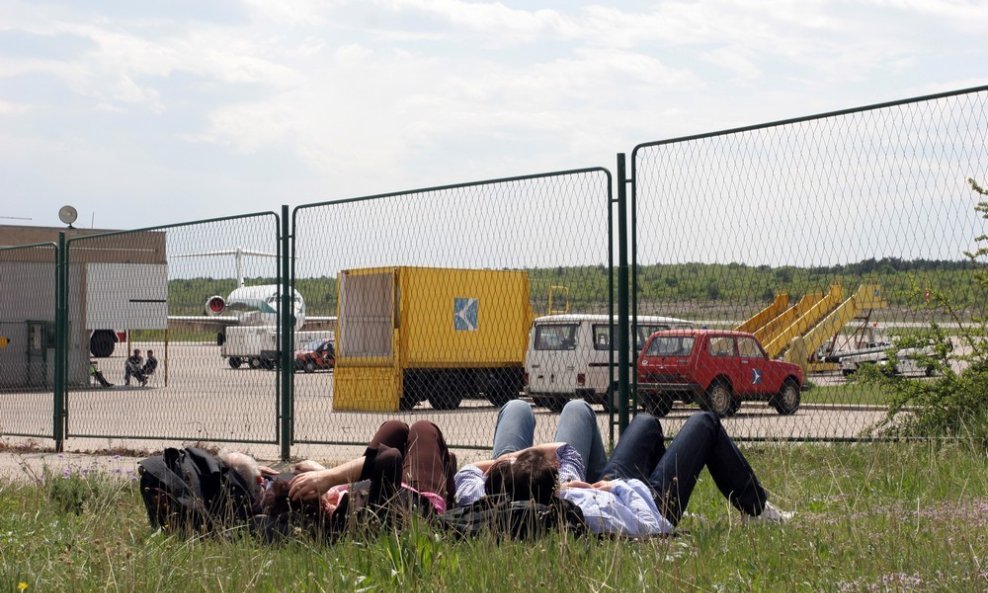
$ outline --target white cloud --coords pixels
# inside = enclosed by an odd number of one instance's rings
[[[817,112],[902,96],[984,83],[970,78],[987,56],[978,42],[988,14],[974,1],[869,0],[859,3],[818,0],[716,0],[697,2],[558,4],[554,10],[516,8],[525,4],[447,0],[302,1],[286,3],[246,0],[246,19],[225,21],[154,18],[93,17],[72,5],[41,8],[37,14],[26,4],[0,7],[0,19],[9,27],[44,35],[69,34],[91,40],[94,47],[62,61],[0,54],[0,81],[53,76],[70,90],[64,104],[44,104],[69,130],[45,124],[35,108],[45,97],[0,94],[0,117],[39,136],[56,139],[75,134],[125,164],[135,150],[112,144],[163,124],[167,155],[193,150],[228,183],[238,173],[224,168],[256,158],[290,162],[312,174],[313,183],[349,192],[466,179],[471,175],[527,173],[542,167],[553,170],[597,163],[611,167],[614,153],[629,150],[634,143]],[[100,137],[83,123],[90,110],[122,128]],[[939,56],[952,56],[956,69],[931,68]]]

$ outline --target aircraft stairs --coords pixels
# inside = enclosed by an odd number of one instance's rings
[[[794,305],[789,306],[789,294],[779,293],[771,304],[738,326],[737,330],[753,333],[763,346],[770,358],[778,358],[801,365],[805,372],[819,372],[837,369],[837,364],[817,361],[815,354],[823,344],[834,339],[847,323],[864,315],[870,317],[872,310],[889,306],[883,298],[881,286],[869,284],[859,286],[858,290],[846,299],[841,284],[833,284],[827,293],[813,293],[805,295]]]

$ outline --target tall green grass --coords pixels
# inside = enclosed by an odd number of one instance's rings
[[[238,531],[219,537],[187,539],[151,531],[132,476],[115,476],[94,467],[40,475],[36,483],[0,483],[0,591],[129,591],[147,592],[226,591],[556,591],[569,593],[587,591],[863,591],[984,591],[988,586],[988,464],[985,453],[962,443],[882,444],[763,446],[745,449],[775,503],[799,514],[784,526],[745,523],[717,492],[708,474],[703,475],[678,536],[641,541],[576,538],[562,533],[531,542],[497,542],[487,538],[459,541],[419,525],[402,532],[329,546],[299,540],[267,546]]]

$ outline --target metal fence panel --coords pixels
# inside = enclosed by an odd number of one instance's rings
[[[588,169],[435,188],[302,206],[294,211],[295,288],[304,295],[309,317],[338,318],[334,336],[337,368],[304,373],[303,362],[295,375],[294,443],[366,443],[383,418],[430,419],[442,428],[451,447],[490,447],[498,404],[519,394],[531,317],[548,315],[549,310],[605,314],[609,310],[611,281],[608,224],[611,206],[610,174],[604,169]],[[556,415],[540,407],[539,438],[552,439]]]
[[[55,368],[55,314],[57,247],[53,242],[0,249],[0,435],[45,438],[53,438],[53,427]]]
[[[639,313],[657,312],[685,317],[711,328],[737,328],[761,311],[779,321],[761,334],[764,344],[779,339],[769,354],[793,358],[797,343],[806,349],[801,358],[813,388],[802,393],[802,405],[795,415],[782,416],[764,402],[745,402],[726,422],[732,434],[743,439],[868,439],[869,429],[885,416],[885,395],[846,380],[850,368],[824,361],[936,322],[954,330],[985,312],[971,264],[965,256],[986,227],[973,209],[978,200],[966,180],[988,178],[988,87],[946,94],[637,146],[633,154],[635,298]],[[880,299],[864,299],[841,310],[855,313],[831,331],[810,331],[860,290]],[[931,294],[944,293],[959,306],[959,319],[952,319],[927,306]],[[766,311],[778,295],[787,295],[790,307],[804,306],[792,320],[781,317],[793,310]],[[669,417],[673,421],[687,416],[697,406],[677,403]],[[807,301],[823,303],[810,312]],[[929,380],[920,368],[915,380]]]
[[[142,439],[255,443],[277,442],[278,371],[273,363],[277,353],[277,301],[280,279],[278,268],[278,217],[270,212],[176,225],[74,238],[67,242],[68,276],[67,436],[75,438]],[[103,387],[87,373],[92,360],[112,386]],[[142,361],[133,374],[127,372],[129,355],[139,350]],[[152,353],[158,364],[151,374],[145,374]],[[234,350],[241,344],[252,351]],[[215,315],[206,314],[211,303]]]

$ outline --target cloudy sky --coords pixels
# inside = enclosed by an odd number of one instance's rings
[[[435,0],[254,0],[90,1],[0,0],[0,224],[58,225],[57,208],[68,203],[79,209],[79,227],[135,228],[427,186],[590,166],[614,167],[615,155],[644,142],[980,85],[988,82],[988,6],[981,0],[727,0],[593,3],[573,0],[544,2]]]

